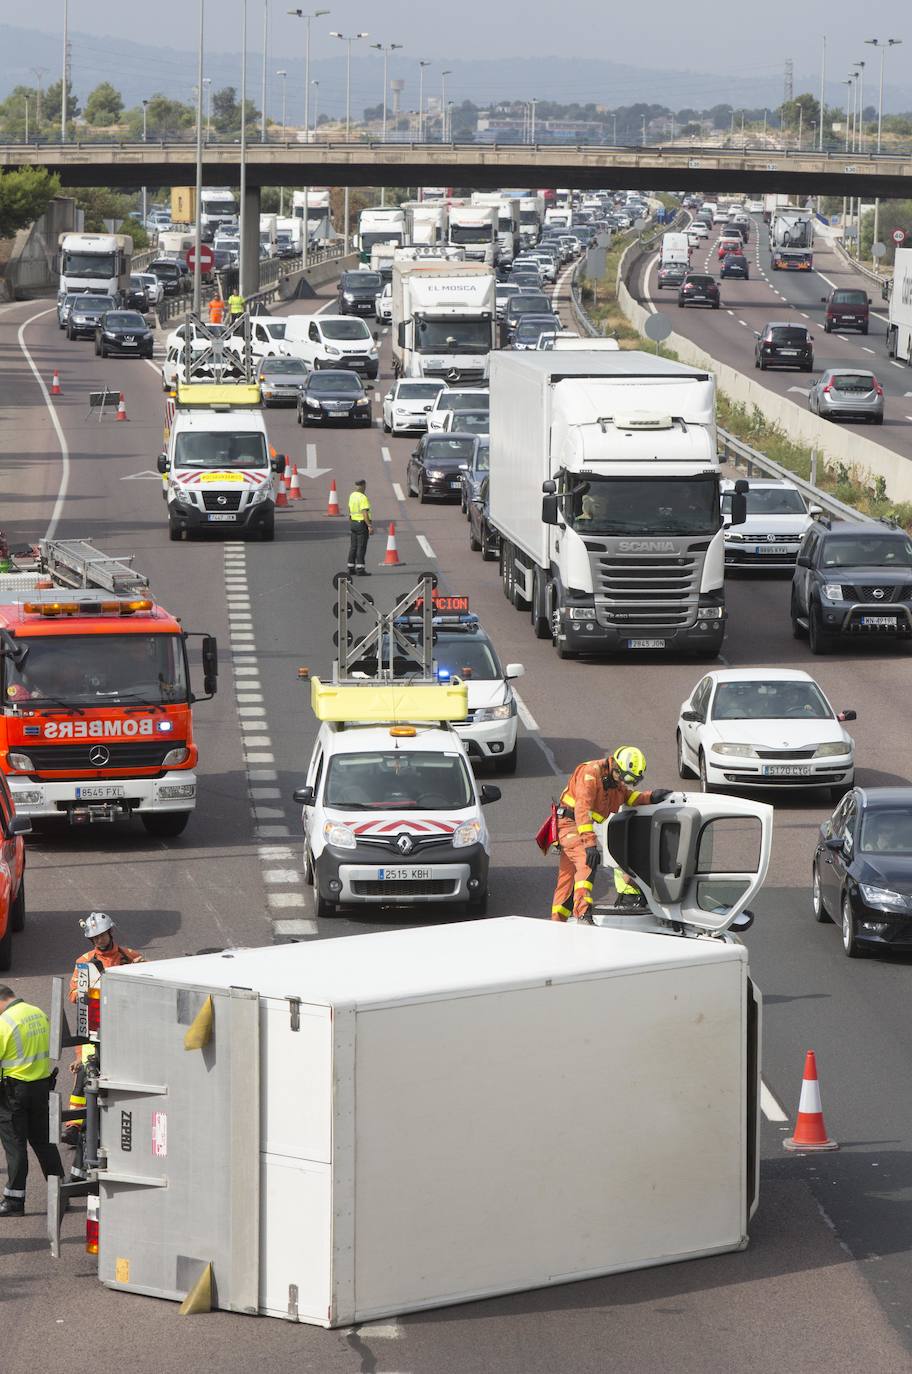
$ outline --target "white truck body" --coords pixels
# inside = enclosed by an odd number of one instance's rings
[[[210,241],[225,221],[235,221],[239,214],[238,202],[235,192],[226,188],[207,188],[202,189],[200,221],[201,234],[204,240]]]
[[[299,252],[301,251],[304,231],[303,220],[295,215],[276,218],[276,235],[277,243],[290,243]]]
[[[359,218],[359,238],[361,261],[369,262],[372,248],[379,243],[405,244],[408,239],[408,229],[406,213],[399,205],[391,207],[376,207],[362,211]]]
[[[402,208],[407,214],[408,234],[407,242],[414,246],[433,246],[446,244],[448,206],[446,202],[413,201],[405,203]]]
[[[498,261],[506,263],[511,262],[518,253],[520,245],[520,204],[518,198],[506,198],[498,193],[482,193],[474,192],[472,196],[472,204],[478,206],[495,206],[498,212],[497,225]]]
[[[520,198],[520,234],[524,244],[537,243],[541,235],[544,222],[545,208],[544,197],[537,195],[528,195]]]
[[[742,944],[509,917],[138,964],[109,970],[101,982],[104,1169],[100,1171],[98,1278],[110,1288],[179,1302],[211,1264],[213,1301],[221,1308],[332,1328],[605,1274],[744,1249],[756,1204],[760,1001]],[[185,1035],[209,999],[212,1029],[202,1049],[184,1049]]]
[[[269,256],[273,255],[276,243],[277,225],[277,216],[273,214],[261,214],[259,220],[259,232],[261,249],[264,249]]]
[[[532,622],[543,635],[552,626],[561,655],[647,649],[711,653],[721,647],[724,630],[724,548],[714,414],[715,376],[639,351],[497,352],[490,361],[490,520],[500,534],[508,596],[519,609],[533,608]],[[544,520],[543,484],[553,483],[561,514],[550,524]]]
[[[393,267],[392,336],[394,372],[401,377],[427,377],[445,381],[451,385],[480,385],[487,379],[491,351],[495,344],[495,275],[492,267],[475,263],[420,259],[412,262],[396,260]]]
[[[545,227],[556,229],[565,229],[569,231],[571,225],[572,215],[569,207],[553,205],[545,211],[544,220]]]
[[[88,292],[115,296],[129,285],[133,244],[130,235],[112,234],[74,233],[65,232],[59,235],[58,243],[57,264],[59,272],[59,296],[71,292]]]
[[[895,252],[894,269],[888,304],[887,348],[890,357],[902,360],[912,365],[912,249],[897,248]]]
[[[682,232],[667,232],[662,236],[661,265],[678,264],[688,266],[690,261],[690,249],[687,234]]]
[[[773,211],[770,222],[769,241],[772,270],[796,270],[809,271],[813,269],[814,219],[813,213],[797,206],[780,206]]]
[[[330,187],[312,187],[307,191],[293,191],[293,216],[303,224],[306,200],[308,231],[310,237],[316,239],[326,239],[334,237],[331,219],[331,198]]]
[[[185,231],[172,230],[159,234],[157,252],[159,257],[172,259],[183,258],[190,249],[194,247],[195,241],[194,235]]]
[[[498,211],[497,205],[451,205],[448,218],[448,243],[464,247],[467,259],[493,266],[496,260]]]

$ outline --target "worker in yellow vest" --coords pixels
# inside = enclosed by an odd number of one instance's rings
[[[366,479],[358,479],[355,484],[355,489],[349,497],[348,503],[350,523],[350,543],[348,559],[348,572],[353,575],[370,576],[365,567],[365,562],[368,539],[373,532],[372,512],[370,502],[366,495]]]
[[[7,1181],[0,1204],[0,1217],[24,1216],[28,1162],[28,1145],[32,1147],[46,1179],[50,1174],[64,1175],[58,1150],[49,1140],[49,1095],[56,1077],[56,1069],[52,1075],[49,1053],[49,1023],[45,1012],[19,998],[10,986],[0,985],[0,1138],[7,1162]]]

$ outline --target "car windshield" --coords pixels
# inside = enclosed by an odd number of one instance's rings
[[[416,382],[401,382],[398,387],[397,398],[403,400],[409,400],[434,401],[441,390],[440,384]]]
[[[863,819],[860,840],[860,849],[866,852],[912,856],[912,809],[900,810],[877,809],[866,813]]]
[[[160,704],[188,701],[188,689],[182,638],[175,633],[132,633],[21,637],[29,652],[18,669],[10,658],[4,660],[3,700],[9,704],[52,702],[72,704],[115,705],[121,702]],[[99,739],[132,737],[160,738],[152,720],[135,717],[116,721],[74,721],[71,738]]]
[[[524,294],[520,293],[509,302],[507,308],[508,313],[515,317],[525,314],[531,314],[546,315],[550,313],[549,302],[543,294]]]
[[[824,545],[822,566],[826,568],[852,568],[862,566],[912,568],[912,541],[905,537],[894,537],[874,533],[870,535],[844,536],[828,539]]]
[[[663,479],[660,484],[649,481],[592,477],[580,482],[574,474],[564,474],[563,512],[568,524],[580,534],[652,536],[663,534],[713,534],[720,528],[720,509],[717,483],[711,476]]]
[[[686,284],[701,289],[706,289],[710,287],[714,284],[714,278],[707,276],[699,276],[689,275],[686,279]]]
[[[340,370],[312,374],[308,383],[308,390],[320,394],[341,394],[361,395],[364,390],[357,374]]]
[[[379,273],[371,272],[345,273],[342,278],[342,290],[363,291],[375,294],[381,289],[382,281]]]
[[[542,317],[534,316],[523,318],[518,324],[516,330],[516,338],[522,340],[535,340],[543,333],[556,334],[559,327],[553,317]]]
[[[332,340],[347,341],[371,341],[371,334],[363,320],[355,319],[338,319],[322,322],[320,327],[324,338]]]
[[[435,437],[428,442],[424,450],[424,459],[427,466],[439,463],[466,463],[471,459],[474,446],[473,438],[468,435],[452,437]]]
[[[145,330],[146,326],[143,316],[136,312],[109,312],[105,314],[103,323],[106,329],[114,328],[135,329]]]
[[[874,389],[876,378],[870,373],[837,373],[828,375],[827,381],[831,388],[837,391],[854,392],[867,392]]]
[[[833,719],[832,711],[815,683],[792,680],[775,681],[749,680],[736,682],[725,682],[718,684],[713,702],[711,715],[713,720],[755,720],[788,719],[821,720]]]
[[[806,508],[799,492],[785,488],[750,488],[746,494],[748,516],[785,515],[806,515]],[[732,507],[732,493],[727,492],[722,495],[722,514],[730,514]]]
[[[174,468],[221,469],[246,468],[262,468],[267,466],[266,438],[262,431],[238,432],[188,432],[177,434],[175,445],[173,464]]]
[[[103,311],[110,310],[114,304],[112,298],[107,296],[95,296],[83,295],[76,298],[74,302],[74,307],[78,312],[87,311]]]
[[[260,376],[288,375],[303,376],[307,375],[307,369],[303,361],[296,359],[283,359],[271,358],[263,361],[260,366]]]
[[[836,304],[867,305],[867,297],[865,292],[860,290],[841,289],[833,292],[832,302]]]
[[[808,340],[807,332],[803,327],[787,326],[774,326],[769,329],[767,336],[769,340],[775,343],[794,345],[805,345]]]
[[[390,750],[340,754],[331,759],[327,775],[324,798],[325,807],[353,810],[461,810],[473,805],[474,791],[464,759],[459,753],[412,750]]]
[[[486,244],[492,242],[495,234],[495,228],[492,223],[472,224],[466,224],[451,223],[449,230],[449,240],[451,244]]]

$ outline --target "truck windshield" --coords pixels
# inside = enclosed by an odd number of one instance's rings
[[[403,240],[403,233],[399,230],[387,229],[376,231],[362,231],[360,235],[361,252],[372,248],[375,244],[388,243],[401,245]]]
[[[632,535],[636,536],[713,534],[721,527],[718,483],[714,476],[652,479],[609,479],[593,477],[580,478],[577,474],[565,473],[564,478],[565,491],[564,511],[568,524],[578,533],[596,535]]]
[[[238,208],[232,199],[214,199],[210,200],[204,198],[202,202],[203,215],[212,216],[221,216],[226,219],[231,218],[238,214]]]
[[[491,349],[491,319],[462,320],[451,317],[436,319],[420,317],[417,322],[417,351],[421,353],[443,352],[452,353],[468,352],[472,353],[487,352]]]
[[[520,214],[520,224],[538,224],[540,216],[538,210],[534,209],[521,209]]]
[[[325,806],[350,810],[461,810],[473,805],[474,795],[465,762],[459,754],[424,751],[390,751],[342,754],[333,758],[328,771],[324,801]]]
[[[266,442],[264,434],[258,431],[244,432],[188,432],[176,435],[173,466],[177,468],[261,468],[267,466]]]
[[[117,275],[116,253],[96,253],[81,251],[70,251],[63,254],[62,275],[83,277],[90,279],[109,279]]]
[[[175,633],[113,633],[107,634],[22,637],[30,652],[18,670],[9,658],[5,659],[3,701],[12,705],[29,704],[116,705],[122,703],[168,704],[188,701],[188,689],[183,640]]]
[[[469,224],[463,225],[451,223],[449,237],[452,244],[474,244],[481,243],[486,244],[493,241],[494,233],[494,226],[489,222],[481,224]]]

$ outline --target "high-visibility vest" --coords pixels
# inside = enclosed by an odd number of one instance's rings
[[[240,314],[244,311],[245,303],[243,296],[238,293],[232,293],[228,301],[229,312],[232,316]]]
[[[46,1014],[38,1008],[16,998],[0,1015],[0,1078],[9,1078],[27,1082],[48,1078],[51,1071],[49,1052],[49,1023]]]
[[[350,519],[355,522],[370,521],[371,513],[370,502],[365,493],[356,490],[350,495],[348,504]]]

